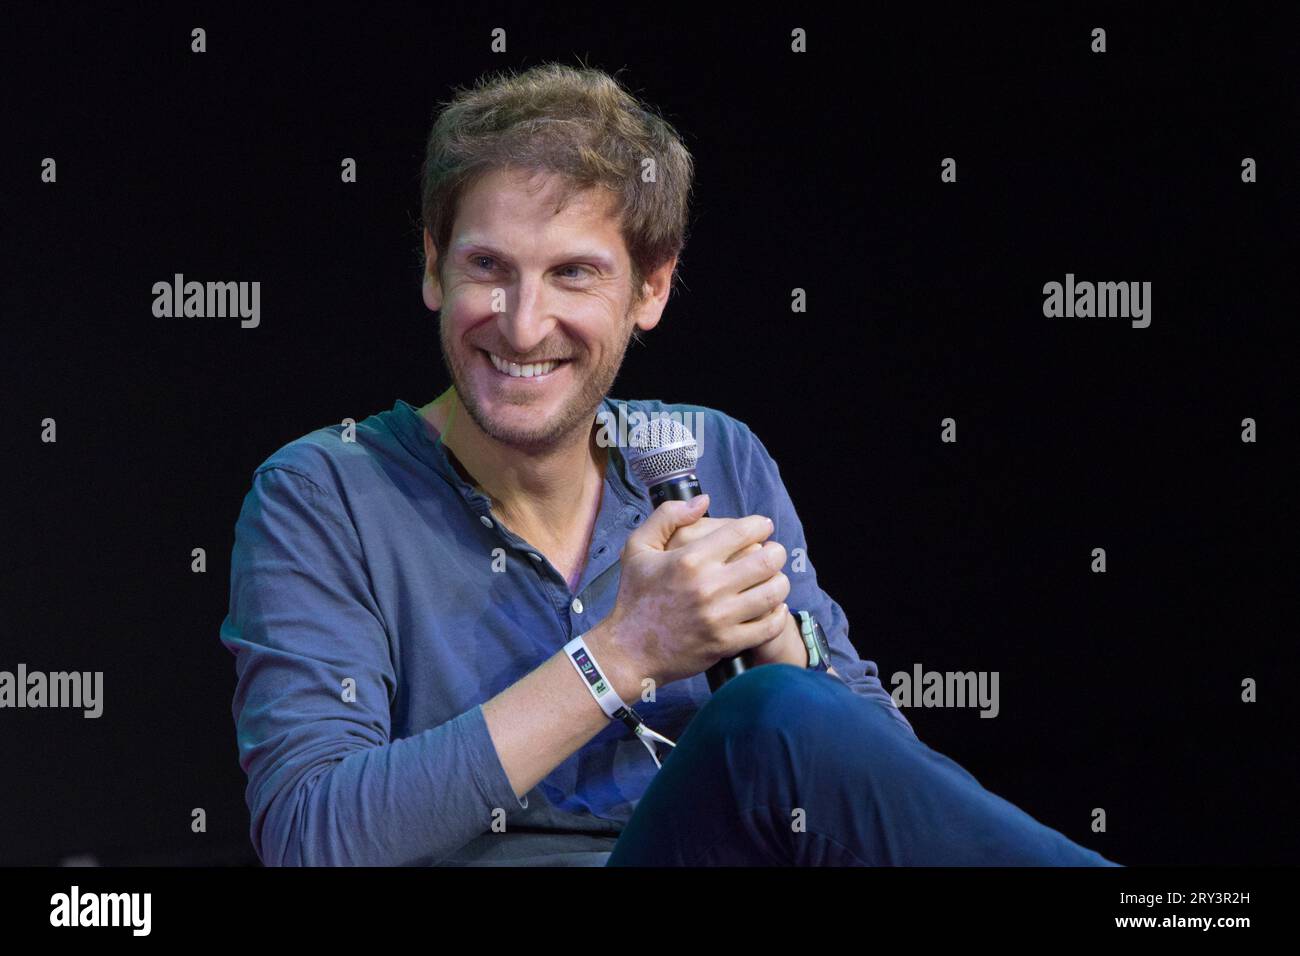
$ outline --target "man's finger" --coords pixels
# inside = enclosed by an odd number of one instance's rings
[[[708,508],[708,497],[705,493],[687,501],[673,500],[666,501],[656,508],[644,525],[628,537],[625,548],[634,553],[645,550],[664,551],[677,528],[694,523]]]
[[[728,522],[720,528],[690,544],[686,548],[697,550],[703,558],[726,562],[736,552],[752,543],[760,543],[770,536],[774,527],[771,519],[760,515],[753,515]]]

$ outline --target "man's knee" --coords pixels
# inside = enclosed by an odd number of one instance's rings
[[[709,734],[722,737],[762,734],[777,731],[788,733],[804,728],[824,733],[829,723],[837,720],[845,707],[854,704],[852,692],[832,676],[784,664],[768,664],[745,671],[718,690],[696,719]]]

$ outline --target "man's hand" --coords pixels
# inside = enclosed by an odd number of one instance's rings
[[[665,501],[627,540],[622,552],[619,590],[612,612],[589,633],[588,642],[599,660],[614,662],[606,665],[616,689],[633,687],[648,677],[660,686],[701,673],[717,661],[768,643],[785,633],[790,616],[783,602],[789,591],[789,580],[780,570],[787,558],[780,543],[767,541],[774,527],[771,519],[757,515],[721,521],[681,546],[669,548],[668,543],[681,528],[698,523],[708,504],[707,495],[688,501]]]
[[[787,612],[787,623],[780,635],[743,653],[746,666],[754,667],[772,663],[786,663],[801,668],[807,668],[809,660],[808,652],[793,615]],[[666,546],[669,550],[683,546],[725,525],[741,519],[729,518],[700,517],[692,524],[682,526],[677,529]],[[768,546],[783,547],[777,542],[769,541],[762,543],[750,543],[731,556],[728,563]],[[838,678],[838,674],[832,667],[828,672]]]
[[[786,611],[787,622],[780,634],[764,643],[745,651],[743,657],[747,666],[754,667],[771,663],[787,663],[802,668],[808,665],[808,654],[793,615]],[[682,547],[727,525],[740,520],[736,518],[699,517],[694,523],[678,527],[666,545],[666,551]],[[735,552],[726,562],[730,563],[756,551],[767,549],[781,549],[781,567],[785,564],[784,547],[778,542],[769,540],[761,543],[752,542]]]

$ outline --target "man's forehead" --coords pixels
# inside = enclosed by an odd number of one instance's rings
[[[478,181],[464,197],[457,214],[451,245],[453,254],[472,249],[507,257],[512,247],[562,244],[565,256],[603,260],[612,266],[620,256],[623,246],[620,224],[612,209],[613,197],[605,190],[590,189],[571,195],[559,209],[561,179],[556,175],[539,190],[537,179],[506,178],[501,173],[492,173]]]
[[[556,173],[510,169],[496,169],[483,175],[463,194],[460,206],[461,213],[480,212],[490,214],[506,213],[515,218],[523,216],[541,219],[551,219],[558,216],[591,221],[612,220],[617,197],[609,190],[594,186],[586,188],[570,189],[568,181]]]

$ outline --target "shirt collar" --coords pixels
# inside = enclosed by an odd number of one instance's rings
[[[444,447],[441,435],[416,407],[401,399],[397,399],[392,410],[391,417],[396,435],[409,450],[436,471],[467,503],[478,514],[485,515],[492,509],[488,496],[463,479],[451,463],[448,450]],[[647,515],[651,512],[648,494],[630,478],[625,457],[615,441],[609,448],[605,480],[622,502]],[[617,419],[619,406],[629,403],[606,396],[602,401],[602,410]]]

